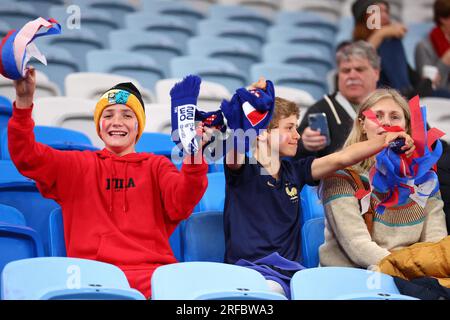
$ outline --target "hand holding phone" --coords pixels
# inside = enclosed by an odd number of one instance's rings
[[[326,138],[326,146],[330,145],[331,141],[330,136],[328,125],[327,118],[325,113],[313,113],[308,115],[308,120],[309,126],[312,130],[316,131],[320,131],[321,135],[325,136]]]

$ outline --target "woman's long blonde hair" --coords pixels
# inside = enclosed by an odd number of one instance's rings
[[[381,100],[386,99],[392,99],[397,105],[401,107],[404,113],[406,125],[406,132],[411,135],[411,130],[410,119],[411,119],[409,106],[407,101],[394,89],[377,89],[366,98],[360,106],[357,116],[354,122],[353,127],[347,139],[344,144],[343,148],[359,142],[366,141],[368,136],[362,131],[364,117],[363,112],[369,109]],[[361,173],[369,170],[374,164],[374,157],[366,159],[359,163],[350,168]]]

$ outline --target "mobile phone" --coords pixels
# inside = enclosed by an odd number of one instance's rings
[[[327,118],[325,113],[313,113],[308,115],[308,120],[309,126],[312,130],[316,131],[320,131],[321,135],[325,136],[326,138],[326,146],[330,145],[331,141],[330,139],[330,135],[328,125]]]

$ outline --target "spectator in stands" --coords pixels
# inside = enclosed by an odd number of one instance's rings
[[[336,55],[336,60],[338,75],[338,91],[331,95],[327,95],[315,104],[308,108],[298,129],[301,138],[299,141],[296,158],[304,157],[313,155],[319,157],[325,156],[338,150],[342,147],[350,131],[360,104],[369,94],[375,90],[379,79],[380,67],[380,59],[371,45],[363,41],[357,41],[353,43],[344,43],[338,49]],[[319,131],[315,131],[310,128],[308,122],[308,115],[314,113],[326,113],[330,136],[330,143],[327,147],[325,138]]]
[[[422,97],[429,96],[433,96],[450,97],[450,93],[447,90],[433,89],[433,85],[437,85],[439,81],[438,76],[432,81],[427,78],[422,78],[419,73],[412,69],[408,64],[404,48],[401,41],[407,31],[406,27],[402,24],[398,23],[391,23],[388,1],[379,0],[356,0],[352,6],[352,11],[355,21],[355,28],[353,34],[353,40],[365,40],[372,44],[377,50],[381,58],[381,69],[380,80],[378,86],[385,87],[390,87],[398,90],[405,96],[410,98],[418,94]],[[378,6],[379,11],[374,11],[374,15],[379,14],[380,19],[375,19],[372,15],[367,13],[367,10],[371,5]]]
[[[424,207],[409,198],[407,204],[387,207],[382,215],[374,212],[374,206],[387,195],[374,191],[370,193],[371,197],[358,200],[356,192],[361,189],[370,190],[368,175],[375,162],[375,158],[369,158],[344,170],[340,170],[329,176],[321,182],[321,197],[325,207],[326,216],[325,233],[325,243],[319,248],[320,262],[321,266],[343,266],[367,268],[378,263],[392,251],[406,247],[418,242],[431,241],[439,241],[447,235],[443,206],[439,191],[429,196]],[[370,109],[375,113],[382,126],[399,126],[409,133],[411,129],[409,105],[394,89],[379,89],[370,95],[361,106],[351,132],[344,146],[348,147],[363,141],[370,141],[376,137],[386,134],[382,128],[363,115],[363,112]]]
[[[436,0],[434,3],[434,21],[436,25],[426,37],[422,41],[417,44],[415,51],[415,61],[417,70],[424,78],[426,75],[426,70],[424,73],[424,67],[429,66],[433,66],[437,68],[438,72],[438,81],[435,82],[436,87],[448,90],[450,89],[450,5],[450,0]]]
[[[293,157],[296,153],[299,136],[296,127],[300,111],[294,102],[276,97],[273,116],[266,130],[256,138],[252,159],[234,149],[228,151],[225,160],[226,194],[224,212],[224,227],[226,248],[225,255],[225,262],[254,268],[264,275],[274,291],[289,295],[289,282],[294,272],[303,268],[298,262],[300,258],[300,235],[299,194],[304,184],[316,185],[317,181],[338,169],[347,167],[375,154],[383,149],[386,144],[400,136],[406,137],[409,147],[413,145],[412,139],[405,133],[389,133],[384,136],[374,136],[371,140],[355,144],[336,153],[317,159],[311,157],[295,161],[286,161],[282,157]],[[265,80],[252,85],[258,88],[265,88]]]
[[[450,233],[450,146],[444,141],[442,141],[444,149],[442,155],[437,164],[437,173],[439,178],[440,188],[442,196],[444,203],[444,211],[446,215],[446,219],[447,229]]]
[[[8,140],[11,159],[22,174],[36,181],[37,186],[44,197],[53,199],[61,205],[64,220],[65,238],[68,256],[97,260],[116,265],[124,271],[132,287],[140,291],[148,298],[151,294],[150,281],[153,271],[159,266],[176,262],[169,243],[170,236],[181,220],[186,219],[201,198],[207,186],[206,174],[208,169],[201,153],[185,158],[181,172],[165,157],[147,153],[135,153],[135,145],[142,133],[145,125],[145,110],[141,95],[132,83],[121,83],[108,90],[95,106],[94,119],[97,131],[106,146],[103,150],[94,152],[58,151],[36,142],[33,133],[34,123],[32,118],[33,100],[36,85],[35,72],[32,68],[23,79],[15,81],[16,95],[12,117],[8,125]],[[199,126],[196,133],[203,131],[203,127]]]

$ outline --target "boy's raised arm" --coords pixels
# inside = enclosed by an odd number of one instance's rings
[[[353,144],[339,151],[323,157],[316,159],[312,162],[311,174],[314,180],[319,180],[336,171],[356,164],[378,153],[384,148],[388,146],[388,144],[398,138],[405,138],[405,146],[402,147],[402,150],[407,150],[405,153],[407,157],[411,156],[415,149],[414,142],[410,136],[404,132],[387,132],[382,135],[377,136],[376,138]]]

